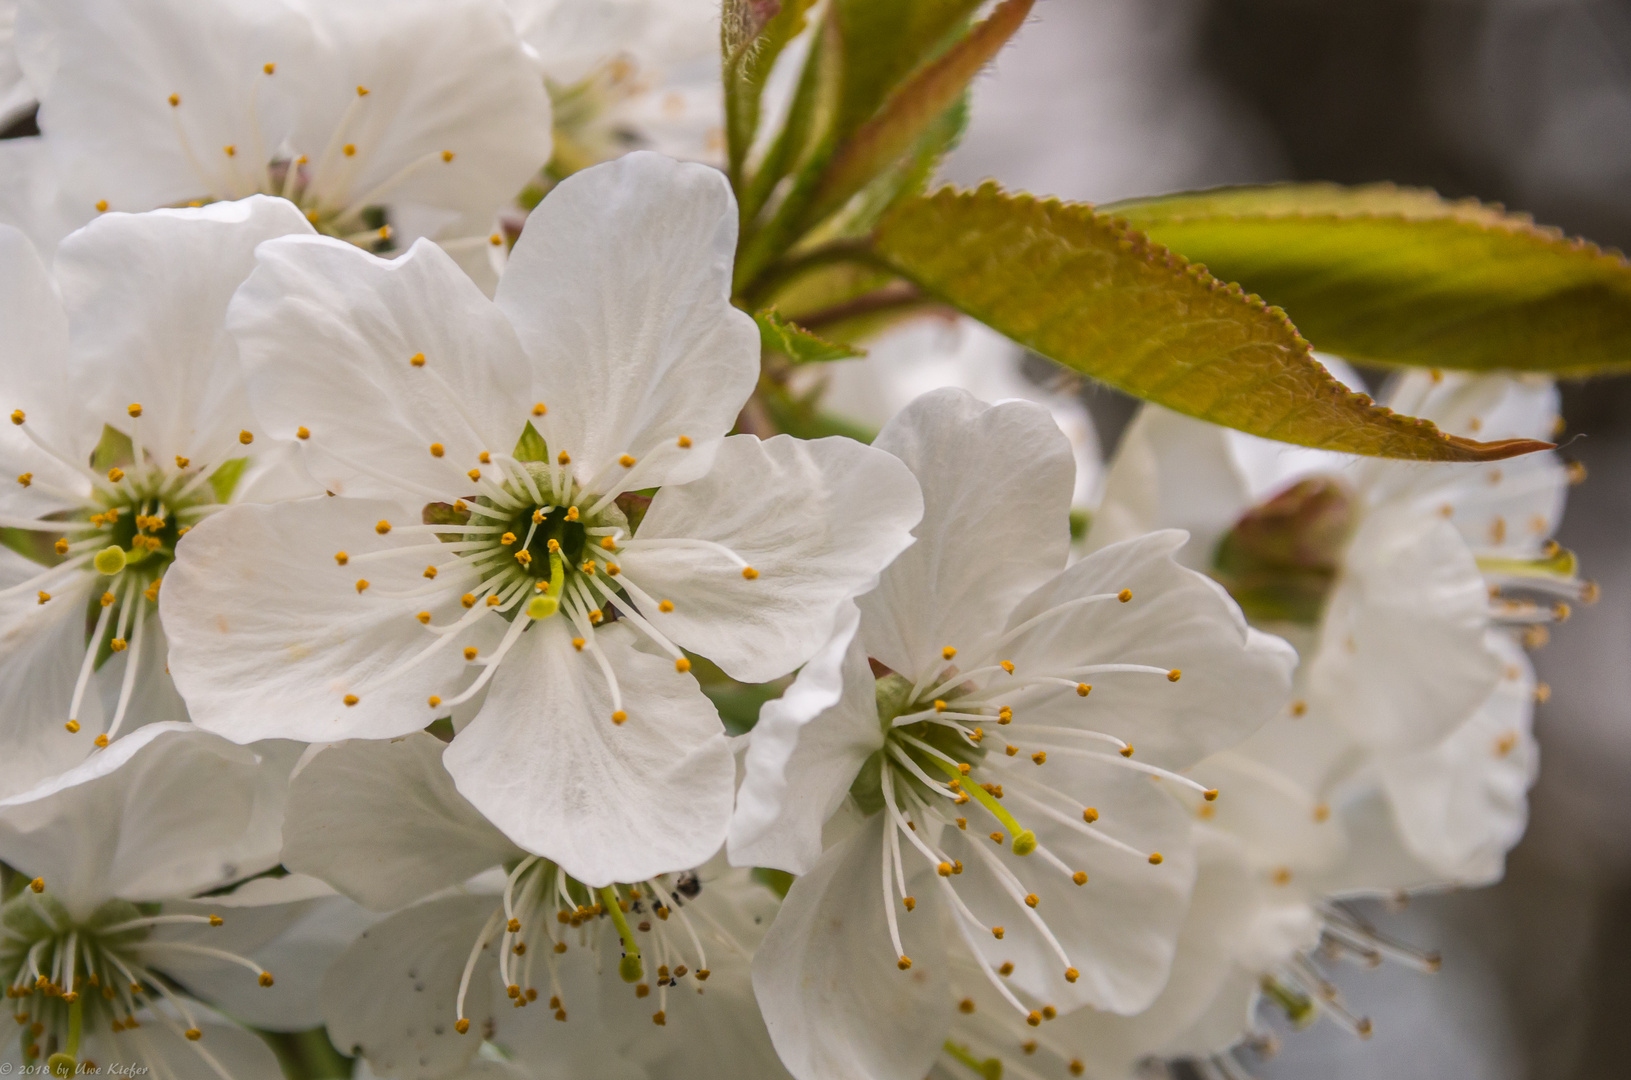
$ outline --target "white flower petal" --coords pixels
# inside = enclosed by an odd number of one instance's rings
[[[999,940],[988,930],[973,935],[986,961],[994,967],[1010,961],[1016,965],[1009,981],[1040,1002],[1066,1009],[1084,1005],[1128,1015],[1147,1007],[1165,984],[1196,873],[1189,818],[1183,807],[1145,777],[1110,764],[1070,763],[1077,792],[1089,791],[1100,816],[1093,825],[1066,825],[1047,817],[1014,797],[1022,789],[1022,777],[991,773],[1009,791],[1006,808],[1072,871],[1086,871],[1087,881],[1083,886],[1036,854],[1016,856],[1006,838],[1000,848],[985,835],[999,826],[991,816],[967,806],[968,830],[948,830],[943,841],[945,854],[964,863],[964,872],[949,879],[959,895],[986,927],[1003,926],[1005,935]],[[1026,908],[1001,886],[986,857],[993,854],[1040,900],[1035,910],[1061,944],[1080,976],[1073,984],[1064,977],[1066,967],[1028,917]],[[1129,845],[1135,852],[1114,848],[1081,833],[1089,828]],[[1057,784],[1061,778],[1024,760],[1009,771],[1023,768]],[[1163,856],[1160,865],[1150,865],[1149,852]]]
[[[501,0],[399,0],[385,8],[367,0],[331,0],[305,7],[323,41],[310,74],[297,84],[303,89],[293,128],[293,141],[316,162],[326,147],[342,138],[356,148],[355,156],[317,173],[313,193],[336,207],[414,202],[457,211],[462,217],[451,234],[486,236],[495,217],[551,157],[551,120],[548,96],[516,33]]]
[[[691,676],[677,672],[671,659],[635,649],[631,633],[615,626],[592,631],[622,691],[618,701],[591,652],[573,649],[571,625],[561,616],[534,623],[495,674],[483,710],[456,737],[442,758],[462,795],[521,847],[554,860],[574,877],[594,888],[699,866],[724,844],[736,771],[718,715]],[[627,720],[615,724],[611,715],[621,707]]]
[[[1075,465],[1070,445],[1044,408],[1024,401],[987,406],[963,390],[945,389],[923,395],[888,424],[873,445],[903,459],[923,488],[924,514],[914,533],[919,540],[887,569],[877,589],[862,598],[862,637],[869,655],[909,678],[942,663],[941,650],[949,645],[971,654],[1000,631],[1003,613],[1065,564],[1069,545],[1069,511]]]
[[[70,320],[75,375],[89,394],[79,407],[102,422],[138,437],[145,452],[165,465],[176,455],[213,465],[247,454],[238,433],[254,427],[245,401],[234,349],[223,324],[229,300],[255,265],[255,246],[270,238],[313,231],[299,211],[285,200],[256,196],[241,201],[135,215],[118,213],[101,216],[62,242],[54,270]],[[141,404],[141,418],[132,420],[126,410],[133,403]]]
[[[430,695],[451,696],[470,675],[460,649],[471,644],[487,655],[504,626],[497,616],[486,614],[452,640],[438,637],[415,617],[428,610],[432,626],[447,626],[466,613],[459,603],[460,579],[445,574],[446,587],[422,594],[424,565],[438,561],[435,550],[360,564],[337,565],[335,556],[432,543],[427,536],[378,535],[375,524],[397,513],[392,503],[321,497],[277,506],[234,506],[204,521],[185,536],[160,595],[160,608],[170,640],[171,671],[198,724],[242,743],[275,737],[317,742],[356,737],[385,739],[418,730],[437,716],[426,704]],[[448,641],[426,658],[419,654],[438,640]]]
[[[280,87],[312,76],[303,62],[314,48],[311,27],[292,5],[278,0],[225,0],[202,7],[187,0],[144,0],[139,4],[98,0],[53,0],[29,4],[19,49],[50,47],[55,68],[41,89],[40,126],[47,133],[66,187],[87,214],[100,199],[116,210],[142,211],[211,196],[237,197],[254,190],[253,174],[289,135],[289,110],[280,107]],[[283,69],[277,85],[262,75],[262,66],[272,60]],[[243,155],[231,158],[222,151],[227,144],[243,148]],[[260,147],[263,161],[252,161],[254,147]]]
[[[673,601],[673,612],[645,611],[646,618],[676,643],[706,655],[734,678],[761,683],[784,674],[811,656],[831,635],[841,606],[877,579],[878,573],[913,541],[909,531],[922,512],[917,486],[910,472],[894,457],[848,439],[830,438],[807,442],[783,435],[764,441],[746,435],[727,438],[719,447],[713,468],[701,479],[659,491],[621,562],[630,580],[653,599]],[[689,545],[698,539],[730,549],[754,574],[715,548]]]
[[[860,613],[852,605],[841,615],[835,636],[805,666],[781,697],[766,703],[751,734],[727,844],[733,865],[766,866],[801,875],[810,871],[822,854],[822,827],[843,800],[865,759],[884,745],[876,704],[875,682],[864,651],[855,637]]]
[[[760,341],[753,319],[729,303],[738,212],[727,182],[717,170],[641,152],[576,173],[555,188],[529,218],[497,291],[497,303],[509,316],[534,364],[537,394],[550,410],[539,426],[554,451],[568,451],[583,481],[627,453],[642,461],[635,478],[641,487],[681,483],[699,476],[708,465],[694,450],[728,433],[758,378]],[[694,443],[689,451],[677,445],[682,436]]]
[[[86,647],[84,615],[93,584],[78,573],[74,574],[59,584],[48,583],[53,599],[41,605],[33,591],[0,600],[0,699],[7,703],[0,715],[0,743],[7,749],[0,757],[0,797],[18,794],[79,762],[94,749],[91,740],[105,727],[100,697],[88,692],[80,713],[81,731],[71,734],[64,728]],[[26,580],[43,569],[8,550],[0,551],[0,582],[9,585]]]
[[[1452,525],[1440,518],[1412,514],[1401,508],[1368,514],[1350,542],[1342,576],[1328,599],[1317,648],[1307,664],[1309,710],[1327,712],[1362,746],[1400,750],[1433,746],[1487,699],[1499,679],[1501,664],[1485,645],[1489,601],[1485,583],[1472,556]]]
[[[531,409],[526,362],[505,318],[440,248],[423,241],[399,258],[387,261],[331,238],[306,237],[265,244],[258,250],[259,265],[234,299],[227,322],[239,343],[252,406],[271,437],[293,439],[305,427],[309,466],[319,481],[336,494],[398,499],[415,508],[474,489],[466,471],[478,467],[480,453],[511,454]]]
[[[798,1080],[921,1080],[939,1053],[951,1020],[952,999],[947,990],[946,940],[950,933],[931,870],[911,883],[918,905],[910,915],[896,907],[903,946],[913,965],[900,971],[886,924],[882,886],[884,818],[876,814],[858,832],[826,852],[812,871],[796,880],[753,961],[753,983],[764,1019],[783,1063]]]
[[[492,947],[481,951],[464,1005],[473,1030],[461,1036],[455,1029],[457,991],[467,959],[499,902],[493,896],[455,896],[413,906],[369,928],[335,961],[322,985],[321,1002],[331,1041],[345,1053],[363,1055],[377,1074],[404,1080],[437,1080],[455,1073],[472,1058],[481,1045],[481,1032],[491,1019],[495,961]]]
[[[1488,700],[1439,745],[1421,753],[1378,761],[1378,770],[1405,844],[1424,862],[1460,884],[1487,884],[1500,878],[1506,853],[1522,837],[1527,821],[1527,792],[1538,770],[1538,748],[1532,734],[1535,684],[1534,670],[1523,650],[1504,633],[1490,632],[1489,646],[1501,659],[1506,673]]]
[[[141,1028],[116,1033],[87,1027],[86,1038],[81,1045],[81,1061],[94,1061],[105,1070],[115,1064],[133,1073],[136,1068],[144,1069],[148,1075],[165,1077],[171,1080],[220,1080],[223,1072],[237,1080],[281,1080],[283,1074],[275,1054],[263,1039],[209,1009],[194,1005],[189,1006],[203,1036],[196,1042],[184,1038],[183,1031],[189,1025],[167,1005],[160,1006],[169,1022],[159,1021],[150,1010],[139,1013]]]
[[[149,724],[71,769],[26,793],[0,801],[0,857],[27,873],[45,878],[46,888],[83,916],[110,897],[142,901],[193,895],[275,866],[282,807],[280,784],[269,785],[261,772],[282,767],[285,781],[291,760],[262,762],[260,755],[184,723]],[[74,845],[62,844],[65,834],[79,838]]]
[[[1087,697],[1070,684],[1016,692],[1013,699],[1015,723],[1065,724],[1109,733],[1133,745],[1139,758],[1171,768],[1184,768],[1211,752],[1239,741],[1284,707],[1296,654],[1280,639],[1249,629],[1237,606],[1214,582],[1177,564],[1172,557],[1185,543],[1186,534],[1169,529],[1098,550],[1040,587],[1013,611],[1008,624],[1014,628],[1044,616],[1015,639],[1002,658],[1012,660],[1018,681],[1030,676],[1064,676],[1092,687]],[[1151,672],[1070,673],[1092,664],[1142,664],[1158,670]],[[1128,602],[1119,601],[1123,590],[1131,590]]]
[[[329,746],[310,758],[291,783],[291,803],[284,829],[283,863],[291,869],[325,879],[347,896],[378,912],[396,909],[523,855],[457,792],[441,761],[445,745],[432,735],[420,732],[386,742],[352,742]]]

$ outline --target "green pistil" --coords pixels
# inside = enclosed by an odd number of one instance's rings
[[[619,965],[619,974],[623,981],[630,984],[639,982],[643,976],[643,965],[639,948],[631,928],[622,909],[620,900],[613,886],[608,885],[599,890],[602,901],[611,917],[622,941],[625,954]]]
[[[1517,577],[1546,578],[1564,580],[1572,579],[1578,573],[1578,559],[1572,551],[1559,547],[1552,555],[1542,558],[1528,559],[1493,556],[1480,556],[1475,560],[1481,572]]]
[[[1012,838],[1012,849],[1015,855],[1024,856],[1033,852],[1038,844],[1033,831],[1024,828],[993,796],[977,783],[962,783],[966,778],[957,766],[938,757],[931,757],[927,759],[958,782],[961,789],[973,797],[1004,825]]]
[[[943,1048],[948,1055],[986,1080],[1002,1080],[1003,1068],[1001,1060],[997,1058],[978,1059],[967,1048],[948,1040],[943,1044]]]
[[[546,618],[556,613],[559,609],[559,598],[564,587],[565,575],[564,559],[558,549],[549,551],[550,574],[549,584],[544,592],[532,598],[529,602],[526,610],[529,617],[536,620]]]

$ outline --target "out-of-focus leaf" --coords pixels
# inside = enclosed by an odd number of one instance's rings
[[[838,150],[823,174],[806,217],[813,224],[839,208],[873,179],[906,154],[947,110],[955,106],[976,74],[988,63],[1024,22],[1035,0],[1005,0],[985,19],[893,93],[877,114],[862,124]]]
[[[825,362],[862,356],[864,351],[851,346],[827,340],[801,327],[780,315],[773,309],[765,309],[755,314],[755,319],[760,331],[762,344],[766,348],[783,354],[796,364]]]
[[[1509,369],[1570,376],[1631,369],[1631,263],[1622,255],[1535,224],[1530,218],[1471,200],[1452,203],[1430,192],[1379,185],[1345,188],[1325,183],[1227,189],[1134,201],[1103,208],[1166,246],[1282,306],[1319,348],[1361,361],[1476,370]]]
[[[1395,414],[1342,387],[1313,358],[1311,348],[1284,314],[1092,207],[1006,193],[990,182],[972,193],[945,189],[931,196],[904,201],[887,215],[874,235],[875,254],[921,288],[1023,344],[1066,366],[1133,394],[1195,417],[1272,439],[1360,454],[1422,460],[1492,460],[1547,447],[1530,439],[1485,443],[1443,434],[1431,423]]]
[[[783,49],[804,29],[807,12],[815,0],[726,0],[722,16],[722,43],[727,145],[730,174],[735,185],[740,188],[746,156],[757,132],[764,84]]]
[[[981,0],[834,0],[831,11],[843,46],[843,88],[836,121],[839,135],[849,134],[872,116],[893,90],[922,63],[940,50],[951,33],[979,7]]]

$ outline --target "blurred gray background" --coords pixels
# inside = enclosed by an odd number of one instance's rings
[[[1611,247],[1631,248],[1631,0],[1039,0],[1031,23],[978,86],[972,127],[945,173],[961,183],[995,176],[1011,187],[1095,202],[1189,188],[1273,179],[1390,180],[1498,202]],[[1339,981],[1352,1005],[1375,1020],[1376,1036],[1363,1043],[1327,1022],[1285,1039],[1277,1057],[1251,1065],[1264,1078],[1559,1080],[1631,1076],[1631,378],[1565,385],[1566,453],[1588,466],[1588,480],[1574,490],[1559,540],[1579,553],[1605,598],[1558,629],[1535,661],[1554,694],[1536,715],[1543,762],[1528,835],[1510,857],[1506,881],[1490,889],[1419,899],[1382,923],[1400,937],[1444,952],[1443,973],[1348,969]],[[1086,390],[1108,454],[1133,405],[1112,391]]]

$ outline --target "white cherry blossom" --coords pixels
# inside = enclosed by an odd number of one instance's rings
[[[1033,1028],[1082,1005],[1136,1013],[1164,984],[1195,872],[1186,811],[1170,792],[1191,789],[1204,801],[1218,794],[1175,772],[1246,735],[1284,702],[1293,657],[1282,642],[1250,630],[1216,585],[1170,561],[1184,534],[1162,532],[1116,545],[1066,568],[1072,467],[1070,447],[1044,409],[1022,401],[989,406],[950,388],[923,396],[887,426],[876,442],[909,464],[925,491],[918,540],[859,601],[858,632],[838,634],[780,701],[767,705],[753,734],[729,846],[732,860],[801,873],[755,961],[755,986],[783,1063],[801,1080],[832,1076],[920,1077],[941,1049],[950,1016],[953,956],[973,967],[1018,1018]],[[822,827],[847,797],[863,822],[823,851]]]
[[[293,199],[320,231],[376,249],[405,247],[420,235],[442,240],[490,284],[489,254],[496,216],[551,154],[549,101],[501,0],[405,0],[387,5],[361,0],[306,4],[288,0],[139,0],[24,0],[17,36],[24,68],[40,99],[39,123],[64,193],[86,218],[107,209],[135,211],[264,193]]]
[[[11,542],[0,557],[0,683],[7,705],[0,727],[7,751],[0,758],[0,795],[20,791],[78,761],[139,723],[188,717],[166,673],[166,646],[155,603],[179,536],[227,502],[309,492],[288,453],[272,446],[248,412],[224,320],[228,299],[252,267],[254,247],[264,239],[311,231],[299,213],[283,200],[255,199],[139,215],[111,214],[67,238],[49,273],[18,232],[0,226],[0,402],[10,417],[0,433],[0,456],[10,477],[0,498],[0,522]]]
[[[771,891],[722,866],[594,890],[513,844],[459,794],[441,762],[443,743],[426,732],[399,740],[334,744],[312,754],[294,779],[283,854],[286,865],[327,881],[368,908],[392,912],[338,956],[322,994],[324,1015],[338,1045],[357,1049],[379,1075],[429,1080],[467,1071],[485,1038],[548,1076],[551,1068],[574,1067],[583,1075],[639,1075],[642,1061],[664,1076],[706,1076],[732,1062],[743,1077],[774,1075],[776,1059],[751,998],[748,957],[775,908]]]
[[[247,882],[229,895],[194,904],[188,899],[254,877],[276,866],[287,778],[300,748],[288,743],[241,747],[182,722],[149,724],[81,764],[24,793],[0,800],[0,858],[31,880],[0,909],[0,971],[19,1022],[13,1047],[23,1064],[137,1063],[162,1075],[276,1077],[276,1063],[264,1042],[216,1014],[182,989],[199,973],[231,971],[246,986],[269,994],[275,977],[241,954],[285,926],[322,887],[302,878]]]
[[[257,414],[273,434],[296,443],[332,498],[221,515],[192,533],[162,601],[176,650],[172,667],[198,723],[238,741],[397,737],[452,715],[461,727],[445,758],[461,792],[514,841],[595,887],[700,865],[724,842],[735,769],[717,713],[689,673],[692,648],[741,681],[764,682],[796,668],[830,636],[841,607],[907,545],[921,506],[913,476],[892,456],[851,441],[726,436],[758,373],[758,331],[727,299],[737,208],[717,171],[642,153],[569,177],[533,213],[493,303],[429,243],[390,263],[325,237],[262,245],[259,268],[237,297],[233,317]]]

